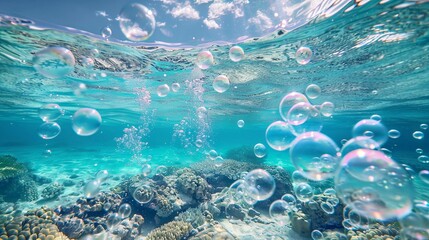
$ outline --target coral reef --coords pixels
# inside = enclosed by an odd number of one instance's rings
[[[24,174],[16,177],[11,178],[5,181],[4,184],[0,184],[0,192],[4,194],[4,201],[16,202],[17,200],[28,201],[32,201],[37,200],[39,196],[36,184],[32,178],[28,174]]]
[[[10,178],[16,177],[22,175],[28,171],[27,167],[24,164],[17,162],[17,159],[9,155],[2,155],[4,156],[0,156],[0,182],[4,181]]]
[[[147,240],[179,240],[183,238],[187,237],[192,229],[192,225],[189,223],[182,221],[172,221],[160,227],[155,229],[149,233],[146,239]]]
[[[374,223],[376,224],[371,224],[369,229],[363,230],[351,230],[347,232],[347,236],[350,240],[371,239],[378,240],[399,239],[400,227],[398,223],[384,225],[379,223]]]
[[[211,240],[216,239],[221,240],[237,240],[239,239],[233,236],[220,224],[214,224],[203,230],[198,232],[196,235],[189,238],[191,240]]]
[[[199,176],[192,170],[188,168],[177,170],[176,175],[176,186],[178,190],[182,192],[196,200],[199,201],[209,200],[211,196],[210,191],[211,191],[211,187],[204,178]]]
[[[58,198],[64,191],[64,186],[56,182],[49,185],[42,190],[41,196],[42,198],[47,200],[54,199]]]
[[[267,157],[267,155],[261,158],[256,157],[255,153],[254,152],[254,146],[246,145],[239,147],[228,150],[224,157],[227,159],[234,159],[241,162],[260,164],[264,162]]]

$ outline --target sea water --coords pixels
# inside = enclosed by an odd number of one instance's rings
[[[167,175],[166,168],[182,169],[205,160],[213,161],[221,169],[229,150],[243,148],[266,165],[280,168],[290,174],[294,189],[289,194],[310,209],[313,203],[319,204],[313,196],[324,192],[325,200],[318,209],[334,215],[334,206],[340,201],[372,223],[390,223],[406,218],[411,212],[427,220],[428,182],[428,143],[429,105],[428,93],[429,65],[428,4],[423,1],[344,1],[330,7],[320,5],[305,22],[292,21],[273,26],[263,35],[232,40],[228,36],[215,42],[172,44],[156,42],[155,16],[148,7],[141,5],[124,7],[117,20],[126,37],[133,42],[113,39],[111,28],[104,28],[99,35],[65,27],[46,27],[30,20],[13,17],[7,12],[0,16],[0,154],[13,156],[26,165],[31,174],[48,179],[46,183],[36,183],[40,194],[51,183],[66,185],[61,193],[50,199],[39,198],[26,201],[20,199],[8,200],[4,192],[1,201],[3,214],[20,213],[46,206],[52,209],[76,203],[80,197],[93,198],[100,192],[109,192],[117,185],[136,175],[152,178],[158,174]],[[256,204],[269,198],[275,188],[270,174],[262,169],[242,175],[246,184],[232,190],[246,195],[247,211],[254,205],[265,219],[267,235],[261,238],[256,229],[249,232],[245,225],[252,226],[251,221],[237,222],[229,217],[228,209],[217,219],[231,235],[239,239],[285,239],[306,238],[321,239],[328,229],[313,228],[300,235],[289,231],[294,212],[299,211],[288,197],[271,200],[263,206]],[[428,239],[427,225],[402,223],[403,239]],[[361,231],[366,228],[349,213],[343,223],[330,230],[347,234],[346,229]],[[170,221],[185,207],[166,218],[149,219],[140,236],[146,236],[150,230]],[[149,205],[153,199],[133,196],[135,201],[121,207],[122,219],[130,208]],[[133,11],[139,11],[145,14],[132,20],[140,24],[142,32],[137,31],[126,20]],[[107,209],[104,215],[108,230],[117,225]],[[376,193],[385,198],[379,206],[369,196]],[[396,201],[404,205],[387,207],[385,211],[377,211]],[[356,203],[356,197],[365,203],[365,208]],[[232,231],[234,224],[243,230]],[[110,238],[119,237],[110,230]],[[142,191],[153,188],[145,184]],[[369,188],[377,192],[365,192]],[[144,43],[152,38],[153,43]]]

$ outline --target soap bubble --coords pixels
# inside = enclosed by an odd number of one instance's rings
[[[290,151],[290,157],[296,169],[302,172],[304,176],[312,180],[319,181],[332,177],[333,177],[338,165],[339,161],[337,157],[339,149],[333,140],[332,140],[327,136],[318,132],[308,132],[298,136],[292,143]]]
[[[281,200],[276,200],[270,205],[269,210],[269,214],[273,221],[275,221],[278,225],[283,226],[289,223],[290,221],[289,212],[290,208],[289,206],[285,201]]]
[[[364,136],[358,136],[347,141],[343,146],[341,150],[341,155],[344,156],[348,154],[350,152],[357,149],[367,149],[378,150],[380,149],[379,144],[372,139]]]
[[[118,212],[120,218],[126,218],[130,216],[132,210],[130,205],[126,203],[123,204],[119,207]]]
[[[416,153],[421,154],[423,153],[423,150],[421,148],[417,148],[416,151]]]
[[[101,36],[105,39],[107,40],[112,35],[112,31],[109,27],[105,27],[101,29]]]
[[[51,78],[59,78],[64,76],[70,73],[74,70],[75,63],[75,59],[73,53],[69,50],[65,48],[61,47],[49,47],[36,52],[33,58],[33,66],[36,70],[39,73],[46,77]]]
[[[202,119],[206,118],[207,114],[207,110],[206,108],[202,106],[203,107],[200,107],[196,110],[197,114],[197,116],[201,119]]]
[[[312,99],[316,99],[320,94],[321,93],[321,89],[318,85],[314,84],[310,84],[309,87],[308,85],[305,91],[305,95],[306,94],[308,98]]]
[[[39,126],[38,134],[41,138],[46,139],[52,139],[59,135],[61,131],[61,129],[60,125],[55,122],[46,122]]]
[[[423,130],[429,129],[428,128],[428,124],[420,124],[420,128]]]
[[[421,180],[427,184],[429,184],[429,171],[427,170],[423,170],[419,172],[419,176]]]
[[[202,51],[197,55],[196,64],[200,69],[204,70],[210,68],[214,63],[214,58],[210,51]]]
[[[180,84],[178,83],[173,83],[171,86],[172,91],[174,92],[178,92],[180,89]]]
[[[122,218],[120,216],[118,213],[110,213],[107,218],[106,223],[108,229],[110,229],[114,227],[120,223]]]
[[[238,120],[237,122],[237,126],[240,128],[243,128],[245,124],[246,123],[242,120]]]
[[[155,29],[155,18],[153,12],[142,4],[135,3],[131,3],[124,6],[121,10],[118,18],[121,31],[125,36],[128,39],[132,41],[143,41],[149,38],[153,33]]]
[[[170,90],[169,86],[167,84],[163,84],[163,85],[158,86],[157,91],[157,95],[160,97],[166,97],[168,94]]]
[[[96,180],[100,182],[103,182],[108,178],[109,174],[107,170],[101,170],[97,172],[95,177],[95,181]]]
[[[161,165],[157,167],[155,171],[155,174],[166,175],[167,173],[167,167],[163,165]]]
[[[366,119],[359,121],[353,128],[353,136],[355,137],[360,136],[364,136],[365,132],[369,131],[373,133],[373,135],[372,139],[378,143],[380,147],[381,146],[387,141],[388,137],[388,132],[386,128],[381,122],[370,119]]]
[[[283,151],[289,148],[292,142],[295,138],[295,136],[291,131],[288,123],[281,121],[276,121],[269,125],[266,130],[265,134],[266,140],[269,146],[274,149],[278,151]]]
[[[306,183],[299,183],[295,188],[295,194],[298,200],[302,201],[303,202],[307,202],[311,200],[313,196],[314,192],[313,188],[308,184]]]
[[[332,102],[325,102],[321,104],[320,108],[320,112],[323,116],[328,117],[332,116],[332,115],[334,111],[335,106],[334,105]]]
[[[288,123],[292,125],[300,125],[304,123],[310,117],[314,107],[309,103],[305,102],[302,102],[295,104],[289,111],[287,115]]]
[[[242,60],[244,57],[244,53],[243,49],[239,46],[232,46],[229,51],[229,55],[230,59],[234,62],[238,62]]]
[[[266,148],[263,144],[259,143],[254,146],[254,152],[255,156],[259,158],[263,158],[266,154]]]
[[[255,188],[257,192],[252,192],[250,196],[254,199],[260,201],[266,200],[267,199],[271,197],[274,192],[276,185],[273,177],[266,171],[262,169],[257,169],[248,173],[244,179],[247,184],[250,188]]]
[[[334,211],[334,207],[331,204],[326,202],[322,202],[321,204],[320,202],[320,206],[323,211],[328,214],[333,214],[335,210]]]
[[[97,111],[97,110],[89,108],[82,108],[80,109],[74,113],[72,120],[73,124],[73,129],[78,135],[83,136],[89,136],[97,132],[101,124],[102,120],[101,116]]]
[[[152,172],[152,168],[151,165],[147,164],[143,164],[142,167],[142,175],[146,177]]]
[[[230,85],[230,82],[228,78],[224,75],[220,75],[216,77],[213,82],[213,87],[216,92],[221,93],[222,93],[228,90]]]
[[[418,161],[422,163],[429,163],[429,156],[423,155],[422,155],[418,157]]]
[[[400,137],[400,133],[399,131],[395,129],[392,129],[388,131],[388,136],[393,139],[396,139]]]
[[[196,147],[198,147],[199,148],[203,146],[203,141],[199,139],[198,138],[195,142]]]
[[[208,154],[208,155],[211,160],[215,160],[215,159],[218,155],[218,153],[214,150],[210,150]]]
[[[39,109],[38,114],[41,119],[46,122],[49,122],[54,121],[58,119],[64,114],[64,110],[57,104],[48,104],[44,105]]]
[[[297,51],[295,55],[295,58],[296,60],[299,64],[304,65],[309,63],[312,57],[312,52],[310,48],[306,47],[300,47]]]
[[[302,102],[309,102],[306,96],[300,93],[296,92],[292,92],[284,96],[279,105],[279,112],[284,121],[288,121],[287,115],[290,109],[296,104]]]
[[[380,122],[382,119],[382,117],[380,115],[376,114],[373,115],[369,118],[372,119],[372,120]]]
[[[324,237],[323,233],[318,230],[314,230],[311,232],[311,236],[313,240],[323,240],[324,238]]]
[[[151,201],[154,195],[154,192],[152,188],[148,185],[144,185],[135,189],[135,190],[133,193],[133,198],[138,202],[142,204],[147,203]]]
[[[416,131],[413,133],[413,137],[416,139],[420,140],[424,138],[424,133],[420,131]]]
[[[381,152],[368,149],[359,149],[351,152],[346,155],[341,162],[335,178],[335,187],[338,196],[342,199],[345,204],[349,205],[360,215],[383,221],[394,218],[400,218],[411,212],[414,191],[413,186],[406,171],[390,158]]]
[[[295,208],[296,206],[296,198],[291,194],[284,194],[281,198],[281,200],[285,201],[291,208]]]
[[[309,113],[308,117],[305,122],[302,123],[298,125],[289,125],[291,132],[296,136],[297,136],[306,132],[319,132],[323,129],[323,124],[320,112],[319,111],[316,107],[312,106],[309,108]]]
[[[99,193],[100,189],[100,181],[96,180],[92,180],[85,184],[84,189],[84,196],[89,199],[92,198],[93,198]]]

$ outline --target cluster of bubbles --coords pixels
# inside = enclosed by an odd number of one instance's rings
[[[41,50],[35,53],[33,57],[33,66],[37,72],[44,76],[48,78],[60,78],[70,73],[74,70],[75,62],[75,58],[72,52],[64,47],[60,47],[56,46],[57,47],[48,47]]]
[[[89,199],[93,198],[99,193],[101,184],[103,182],[109,177],[109,174],[107,170],[100,170],[100,171],[96,173],[95,178],[89,181],[85,184],[83,188],[84,196],[85,197]]]

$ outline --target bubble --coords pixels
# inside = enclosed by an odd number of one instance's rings
[[[211,52],[209,51],[202,51],[197,55],[196,64],[200,69],[204,70],[210,68],[214,63],[214,58]]]
[[[196,110],[197,114],[197,116],[201,119],[202,119],[206,118],[207,114],[207,110],[206,108],[202,106],[203,107],[200,107]]]
[[[307,183],[308,181],[308,179],[302,174],[303,173],[297,170],[295,170],[292,174],[292,179],[293,183],[297,185],[297,184],[302,183]]]
[[[220,167],[222,166],[224,161],[222,160],[224,160],[222,156],[217,156],[215,159],[215,165],[216,167]]]
[[[274,192],[276,185],[273,177],[266,171],[262,169],[257,169],[252,171],[247,174],[244,180],[250,188],[252,188],[256,189],[256,192],[254,192],[250,193],[250,197],[258,201],[262,201],[267,199],[271,197]]]
[[[306,96],[300,93],[296,92],[292,92],[284,96],[279,105],[279,112],[284,121],[288,122],[288,117],[287,115],[290,109],[296,104],[302,102],[309,102]]]
[[[123,204],[119,207],[118,211],[119,217],[123,219],[124,218],[126,218],[130,216],[132,210],[130,205],[126,203],[124,204]]]
[[[171,86],[172,91],[174,92],[178,92],[180,89],[180,84],[178,83],[173,83]]]
[[[298,136],[292,143],[290,151],[290,158],[297,170],[301,171],[304,176],[312,180],[319,181],[333,177],[339,163],[339,159],[337,157],[339,149],[335,143],[327,136],[318,132],[308,132]]]
[[[143,41],[148,39],[153,33],[155,29],[155,18],[153,12],[145,6],[141,4],[136,3],[132,3],[124,6],[121,10],[118,17],[120,29],[127,39],[134,41]]]
[[[343,146],[341,150],[341,155],[344,156],[348,154],[350,152],[357,149],[367,149],[378,150],[380,149],[379,144],[372,139],[364,136],[358,136],[347,141]]]
[[[373,95],[377,95],[378,93],[378,91],[377,90],[373,90],[372,93]]]
[[[289,211],[289,206],[285,201],[281,200],[276,200],[270,205],[269,210],[269,214],[273,221],[275,221],[278,225],[283,226],[289,223],[290,222]]]
[[[311,200],[313,196],[313,189],[309,184],[305,183],[299,183],[295,188],[295,194],[298,200],[302,201],[303,202],[307,202]]]
[[[329,214],[333,214],[335,210],[334,211],[334,207],[331,204],[326,202],[322,202],[320,205],[321,209],[326,213]]]
[[[400,133],[399,131],[395,129],[392,129],[388,131],[388,136],[393,139],[396,139],[400,137]]]
[[[288,123],[292,125],[300,125],[304,123],[311,115],[314,107],[310,104],[306,102],[302,102],[295,104],[289,111],[287,115]]]
[[[167,173],[167,167],[163,165],[161,165],[157,167],[155,171],[155,174],[166,175]]]
[[[422,200],[415,200],[414,203],[414,208],[415,212],[426,216],[429,216],[429,202]],[[429,174],[429,171],[428,173],[425,174]],[[426,169],[425,171],[427,171]]]
[[[110,229],[114,227],[120,223],[122,218],[120,216],[118,213],[110,213],[107,218],[106,221],[107,228]]]
[[[203,141],[199,139],[198,138],[195,142],[196,147],[200,148],[201,146],[202,148],[203,142]]]
[[[167,84],[163,84],[163,85],[158,86],[157,91],[157,95],[160,97],[166,97],[168,94],[170,90],[169,86]]]
[[[324,195],[331,196],[336,196],[336,192],[335,189],[331,188],[327,188],[329,189],[325,189],[323,193]]]
[[[363,136],[371,138],[374,136],[374,133],[370,131],[365,131],[363,134]]]
[[[90,68],[92,68],[94,65],[95,64],[94,59],[93,59],[89,57],[81,57],[80,61],[83,67]]]
[[[75,63],[75,59],[73,53],[69,50],[65,48],[61,47],[49,47],[36,52],[33,58],[33,66],[37,72],[48,78],[59,78],[64,76],[70,73],[74,70]]]
[[[394,218],[401,218],[410,212],[412,208],[412,202],[414,191],[413,186],[406,171],[390,158],[381,152],[367,149],[359,149],[351,152],[346,155],[341,162],[335,178],[335,188],[339,197],[356,212],[360,215],[379,220],[386,220]]]
[[[151,165],[149,164],[143,164],[142,167],[142,175],[146,177],[149,176],[152,171]]]
[[[371,116],[370,119],[375,121],[379,122],[383,119],[382,118],[380,115],[376,114],[375,114]]]
[[[254,146],[254,153],[256,157],[261,158],[265,157],[266,153],[266,148],[263,144],[259,143]]]
[[[216,77],[213,82],[213,87],[216,92],[221,93],[222,93],[228,90],[230,85],[230,82],[228,78],[224,75],[220,75]]]
[[[296,198],[291,194],[284,194],[281,198],[281,200],[285,201],[291,208],[295,208],[296,206]]]
[[[152,189],[149,185],[144,185],[135,189],[135,190],[133,193],[133,198],[138,202],[142,204],[147,203],[151,201],[154,195],[154,191]]]
[[[312,52],[310,48],[306,47],[300,47],[297,51],[295,55],[295,58],[296,60],[299,64],[304,65],[309,63],[312,57]]]
[[[105,27],[101,29],[101,36],[105,39],[107,40],[112,35],[112,31],[109,27]]]
[[[429,156],[423,155],[422,155],[418,157],[418,161],[422,163],[429,163]]]
[[[100,189],[100,181],[96,180],[92,180],[85,184],[84,189],[84,196],[89,199],[92,198],[93,198],[99,193]]]
[[[39,109],[38,114],[41,119],[46,122],[50,122],[55,121],[61,117],[64,113],[64,110],[57,104],[48,104],[44,105]]]
[[[104,182],[109,176],[109,174],[107,170],[101,170],[97,172],[95,177],[95,181],[96,180],[100,182]]]
[[[337,206],[339,203],[339,199],[335,197],[336,198],[330,198],[325,201],[333,206]]]
[[[361,222],[361,216],[355,211],[351,210],[348,214],[348,219],[350,219],[350,222],[355,226],[359,226]]]
[[[99,128],[101,125],[102,120],[101,116],[97,111],[97,110],[89,108],[82,108],[80,109],[74,113],[72,120],[73,124],[73,129],[78,135],[83,136],[89,136],[97,132]]]
[[[295,138],[295,137],[290,130],[289,125],[288,123],[281,121],[276,121],[269,125],[266,130],[265,134],[266,140],[269,146],[275,150],[279,151],[283,151],[289,148],[292,142]]]
[[[59,135],[61,131],[61,129],[60,125],[55,122],[46,122],[42,124],[41,124],[38,131],[38,134],[41,138],[46,139],[52,139]]]
[[[296,136],[306,132],[319,132],[321,131],[323,127],[323,123],[321,117],[321,115],[319,111],[316,107],[312,106],[310,109],[308,117],[306,121],[299,125],[289,125],[291,132]]]
[[[234,62],[238,62],[242,60],[244,57],[244,52],[242,48],[238,46],[232,46],[229,51],[229,55],[230,59]]]
[[[429,184],[429,171],[427,170],[423,170],[419,172],[419,176],[421,180],[427,184]]]
[[[342,222],[343,227],[348,230],[352,230],[356,228],[355,227],[351,221],[350,219],[344,219]]]
[[[208,154],[208,155],[211,160],[215,160],[215,159],[218,155],[218,153],[214,150],[210,150]]]
[[[245,124],[246,123],[242,120],[238,120],[237,122],[237,126],[240,128],[243,128]]]
[[[417,154],[422,154],[423,152],[424,151],[420,148],[417,148],[416,151]]]
[[[413,133],[413,137],[416,139],[420,140],[424,138],[424,133],[420,131],[416,131]]]
[[[317,85],[315,84],[311,84],[306,88],[305,93],[309,99],[315,99],[319,96],[321,92],[321,88]]]
[[[370,119],[366,119],[359,121],[353,128],[353,136],[355,137],[360,136],[364,136],[365,132],[369,131],[373,133],[373,135],[372,139],[377,142],[380,146],[382,145],[387,141],[388,137],[388,133],[386,128],[381,122]]]
[[[420,128],[423,130],[427,130],[428,128],[428,124],[420,124]]]
[[[311,232],[311,236],[313,240],[323,240],[324,238],[324,237],[323,233],[318,230],[314,230]]]
[[[332,116],[333,113],[335,108],[334,104],[331,102],[325,102],[321,104],[320,108],[320,112],[323,116],[328,117]]]

